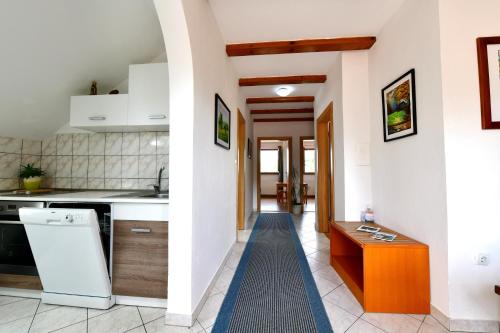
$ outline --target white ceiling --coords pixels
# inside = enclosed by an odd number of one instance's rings
[[[364,36],[376,36],[383,26],[399,8],[405,0],[246,0],[209,0],[223,36],[227,44],[236,43],[325,38]],[[310,53],[230,57],[240,77],[280,76],[297,75],[327,74],[338,56],[338,52],[323,52],[319,53]],[[276,86],[266,86],[257,88],[253,87],[241,87],[242,94],[246,97],[256,97],[277,96],[273,93]],[[297,85],[291,96],[310,95],[316,94],[321,84]],[[280,104],[274,104],[272,108],[285,108]],[[253,110],[255,105],[250,105]]]
[[[50,135],[69,120],[69,110],[70,96],[88,93],[91,80],[97,80],[99,93],[105,93],[128,77],[128,65],[134,63],[146,63],[165,51],[161,30],[152,0],[95,0],[77,1],[57,0],[39,1],[17,0],[0,2],[0,40],[2,44],[0,88],[0,136],[9,136],[39,139]]]

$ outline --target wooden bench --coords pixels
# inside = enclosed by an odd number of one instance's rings
[[[430,314],[430,292],[429,251],[428,246],[396,232],[373,223],[367,225],[381,228],[382,232],[397,234],[397,238],[392,243],[373,239],[371,234],[355,230],[363,223],[359,222],[332,222],[330,226],[330,263],[337,271],[356,298],[367,312]]]

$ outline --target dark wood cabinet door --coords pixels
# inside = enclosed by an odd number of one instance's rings
[[[120,295],[158,298],[167,299],[168,274],[168,222],[141,221],[134,221],[114,220],[113,252],[112,290],[114,295]]]

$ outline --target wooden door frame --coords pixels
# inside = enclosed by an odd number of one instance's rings
[[[257,174],[256,178],[257,180],[257,212],[261,212],[261,176],[260,169],[261,171],[260,159],[261,143],[262,141],[271,140],[287,141],[289,149],[288,162],[288,174],[287,197],[287,201],[288,211],[291,212],[292,210],[291,195],[290,177],[291,179],[291,169],[293,168],[292,161],[293,161],[292,157],[292,153],[293,147],[292,145],[293,141],[291,135],[286,137],[257,137],[257,166],[256,170]]]
[[[329,222],[335,219],[335,201],[333,163],[334,150],[333,115],[333,102],[330,102],[321,114],[316,121],[317,172],[316,177],[317,181],[316,188],[317,231],[325,233],[329,231]],[[328,123],[331,122],[331,130],[328,135]],[[329,180],[331,190],[329,196],[328,189],[328,182]],[[329,168],[331,171],[331,178],[329,179]],[[328,206],[330,203],[330,218],[329,215]]]
[[[239,109],[237,111],[237,169],[237,229],[241,230],[245,228],[245,161],[246,157],[245,155],[246,123],[245,119],[241,113]]]
[[[303,144],[304,140],[313,140],[316,138],[313,136],[300,136],[299,142],[300,146],[300,184],[304,184],[304,176],[305,172],[304,168],[305,156],[305,150]],[[301,199],[301,207],[302,213],[304,210],[304,204]]]

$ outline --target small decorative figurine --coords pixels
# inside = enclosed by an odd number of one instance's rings
[[[92,81],[91,87],[90,90],[90,95],[97,95],[97,83],[96,81]]]

